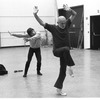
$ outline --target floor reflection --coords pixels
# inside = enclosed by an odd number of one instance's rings
[[[43,76],[38,76],[36,73],[36,61],[35,57],[33,57],[28,73],[27,78],[23,78],[23,72],[15,73],[14,74],[14,70],[21,69],[25,70],[24,69],[27,56],[28,47],[23,47],[19,48],[11,48],[1,49],[0,52],[0,63],[4,65],[8,71],[9,72],[8,75],[2,76],[0,76],[0,98],[65,98],[88,97],[100,97],[100,51],[92,50],[83,50],[75,49],[71,50],[71,54],[75,62],[75,67],[73,67],[74,71],[74,78],[72,78],[67,74],[66,78],[64,82],[64,86],[63,90],[67,92],[67,96],[65,97],[58,96],[54,87],[54,84],[58,76],[60,66],[59,65],[59,59],[53,56],[52,51],[52,47],[44,48],[42,48],[42,69]]]

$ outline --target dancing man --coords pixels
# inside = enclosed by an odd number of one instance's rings
[[[61,95],[65,95],[67,94],[62,92],[63,84],[64,80],[66,76],[66,67],[68,66],[70,67],[70,75],[74,74],[73,73],[72,69],[71,68],[71,67],[75,65],[75,64],[70,54],[70,44],[69,33],[68,31],[71,24],[77,13],[73,10],[70,8],[68,9],[67,5],[63,5],[63,8],[66,12],[66,10],[70,10],[68,11],[71,12],[71,16],[67,19],[63,16],[59,16],[58,19],[57,24],[59,25],[47,24],[49,23],[44,23],[37,14],[39,10],[37,6],[34,7],[34,13],[33,11],[34,16],[41,26],[42,26],[50,32],[51,32],[51,33],[53,37],[53,52],[54,56],[59,57],[60,59],[60,70],[58,78],[54,86],[55,87],[57,88],[57,93]]]

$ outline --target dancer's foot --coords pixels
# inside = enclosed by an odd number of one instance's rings
[[[41,75],[42,77],[42,73],[41,72],[37,72],[37,75]]]
[[[57,94],[59,95],[66,96],[68,94],[63,92],[62,93],[62,89],[57,89]]]
[[[27,77],[27,75],[23,75],[23,77]]]
[[[73,77],[74,77],[74,75],[73,71],[71,67],[69,67],[68,71],[70,76]]]

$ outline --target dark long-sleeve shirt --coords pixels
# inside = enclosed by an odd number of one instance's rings
[[[53,37],[53,48],[54,50],[61,47],[66,47],[64,46],[70,47],[70,38],[68,30],[71,24],[71,20],[69,18],[66,23],[66,27],[63,29],[62,29],[57,25],[53,25],[46,23],[44,28],[51,32],[51,33]]]

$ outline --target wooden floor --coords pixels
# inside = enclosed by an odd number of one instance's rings
[[[4,65],[8,71],[9,72],[8,75],[0,76],[0,98],[77,98],[96,97],[96,98],[100,97],[100,51],[98,50],[85,50],[75,49],[71,50],[71,54],[76,64],[73,68],[75,77],[74,78],[70,77],[68,73],[64,82],[64,86],[63,91],[67,92],[67,96],[62,97],[62,96],[57,95],[56,92],[55,88],[53,86],[58,76],[59,70],[59,59],[53,56],[52,51],[52,47],[44,48],[42,48],[42,68],[41,72],[43,73],[43,76],[37,76],[36,71],[36,60],[35,56],[34,56],[29,69],[27,78],[23,78],[23,72],[20,72],[14,73],[14,70],[24,70],[25,63],[27,58],[28,48],[29,47],[21,47],[17,48],[8,48],[0,49],[0,63]]]

